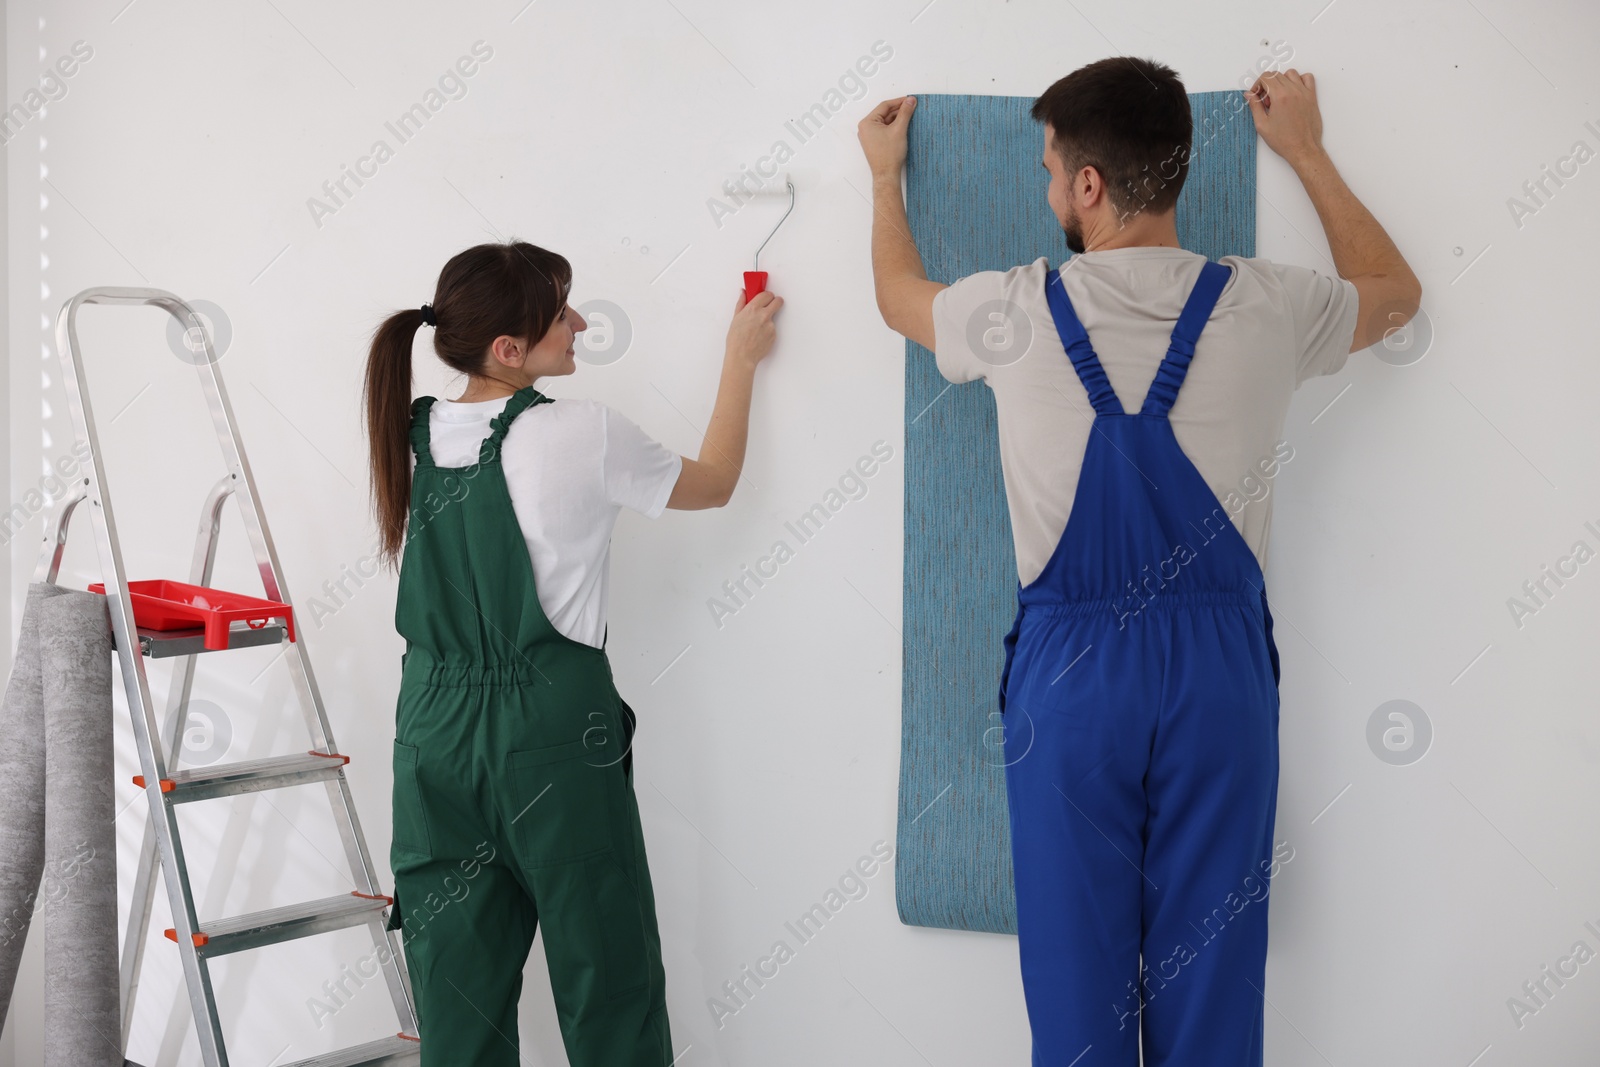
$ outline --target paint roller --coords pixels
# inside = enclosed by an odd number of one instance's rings
[[[759,258],[761,251],[793,210],[795,201],[795,188],[789,173],[784,172],[784,181],[790,200],[789,207],[756,251],[753,270],[744,272],[744,283],[745,299],[747,303],[756,295],[764,291],[767,283],[768,273],[759,269]]]

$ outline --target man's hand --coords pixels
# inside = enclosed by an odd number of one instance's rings
[[[1309,73],[1303,75],[1292,68],[1282,72],[1266,71],[1247,92],[1247,99],[1258,133],[1270,148],[1291,163],[1321,149],[1322,125],[1313,75]]]
[[[1358,319],[1350,350],[1354,352],[1375,345],[1391,331],[1407,323],[1420,307],[1421,285],[1387,233],[1347,187],[1321,143],[1322,125],[1313,76],[1292,70],[1264,73],[1247,92],[1249,104],[1260,137],[1295,170],[1315,208],[1324,231],[1337,272],[1355,286],[1358,296]]]
[[[916,102],[914,97],[908,96],[882,102],[858,124],[858,136],[873,177],[892,177],[898,179],[907,155],[907,132]]]

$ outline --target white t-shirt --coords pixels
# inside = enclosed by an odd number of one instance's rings
[[[1271,480],[1293,455],[1293,443],[1280,440],[1291,393],[1308,378],[1335,373],[1344,366],[1356,328],[1358,295],[1353,282],[1302,267],[1228,255],[1218,261],[1235,269],[1197,342],[1194,356],[1169,416],[1177,441],[1226,509],[1265,571],[1271,514]],[[1021,267],[970,274],[937,293],[933,303],[937,367],[945,379],[960,383],[983,377],[996,403],[999,447],[1020,579],[1025,586],[1042,572],[1066,527],[1094,411],[1057,333],[1045,296],[1046,258]],[[1079,253],[1061,270],[1062,284],[1125,411],[1137,414],[1170,342],[1171,331],[1206,259],[1200,254],[1177,248],[1139,246]]]
[[[646,435],[634,422],[599,401],[564,398],[526,408],[512,423],[502,444],[502,465],[512,505],[528,547],[540,605],[556,630],[577,641],[601,648],[605,635],[611,535],[622,506],[654,519],[662,513],[679,474],[682,457]],[[441,398],[430,407],[430,452],[441,468],[475,464],[492,419],[501,412],[508,398],[461,404]]]

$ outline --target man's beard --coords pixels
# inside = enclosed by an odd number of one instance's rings
[[[1068,248],[1075,254],[1082,254],[1085,250],[1081,220],[1076,211],[1075,206],[1069,205],[1067,219],[1063,226],[1063,230]]]

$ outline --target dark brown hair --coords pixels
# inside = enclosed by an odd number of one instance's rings
[[[1052,127],[1053,145],[1070,176],[1087,166],[1096,167],[1105,183],[1112,205],[1123,219],[1146,209],[1158,214],[1175,207],[1187,173],[1192,137],[1193,121],[1188,97],[1177,72],[1157,62],[1134,57],[1111,57],[1087,65],[1053,83],[1032,105],[1031,117]]]
[[[475,245],[453,256],[441,270],[431,303],[436,323],[433,339],[434,352],[451,369],[470,376],[484,373],[494,338],[504,335],[526,340],[531,345],[542,339],[565,308],[572,278],[571,266],[566,258],[524,241]],[[425,323],[421,308],[401,311],[389,316],[375,331],[369,351],[363,398],[370,451],[371,488],[378,526],[380,558],[392,566],[398,562],[409,514],[411,478],[409,431],[412,383],[412,347],[416,330]]]

